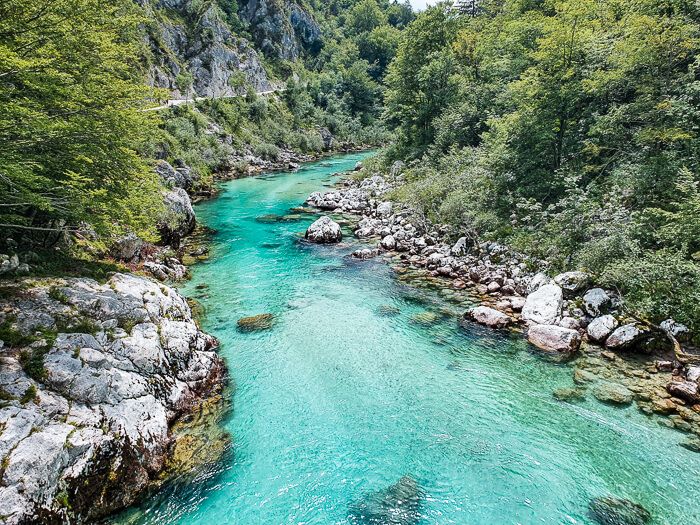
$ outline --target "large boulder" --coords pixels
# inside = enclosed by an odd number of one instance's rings
[[[396,247],[396,241],[393,235],[388,235],[381,239],[380,243],[381,247],[387,250],[394,250]]]
[[[116,241],[111,248],[110,252],[115,259],[127,262],[133,261],[139,258],[142,249],[144,245],[144,241],[134,234],[130,233]]]
[[[667,386],[667,391],[672,395],[685,400],[693,404],[699,403],[700,399],[699,385],[697,381],[670,381]]]
[[[554,325],[532,325],[528,331],[528,340],[537,347],[544,350],[565,353],[575,352],[580,347],[581,338],[578,331]]]
[[[164,196],[165,212],[158,225],[161,236],[162,243],[178,247],[182,239],[194,230],[196,223],[195,213],[190,200],[189,196],[185,190],[181,188],[175,188],[166,192]]]
[[[450,251],[452,255],[457,257],[467,255],[469,247],[468,241],[466,237],[460,237],[455,243],[452,247]]]
[[[606,291],[601,288],[593,288],[586,292],[583,297],[583,306],[585,310],[590,316],[595,317],[607,312],[612,305],[612,299]]]
[[[327,216],[322,216],[308,227],[305,236],[305,238],[312,242],[319,243],[335,243],[342,240],[342,233],[340,225]]]
[[[575,295],[586,287],[590,281],[590,275],[584,272],[578,271],[572,271],[570,272],[566,272],[555,276],[554,280],[562,289],[565,295],[570,297]]]
[[[527,289],[528,294],[530,294],[537,290],[541,287],[545,285],[553,283],[553,280],[549,276],[542,272],[539,272],[533,276],[530,280],[528,284]]]
[[[648,334],[638,328],[633,324],[626,324],[614,330],[605,342],[605,346],[611,349],[620,350],[632,348],[642,341]]]
[[[169,188],[181,188],[187,191],[193,188],[194,180],[192,169],[183,164],[177,168],[173,167],[171,164],[164,160],[159,160],[155,167],[155,171],[160,177],[165,186]]]
[[[666,319],[660,323],[660,327],[663,331],[672,336],[681,342],[687,342],[690,338],[690,331],[688,327],[671,319]]]
[[[470,309],[464,314],[465,318],[486,326],[493,328],[504,328],[511,324],[512,320],[509,316],[495,309],[485,306],[478,306]]]
[[[139,276],[115,274],[104,285],[87,278],[27,282],[21,297],[0,301],[0,309],[13,315],[17,320],[11,328],[29,339],[39,327],[52,338],[43,338],[28,346],[19,339],[0,351],[0,391],[6,394],[0,406],[0,455],[2,462],[0,489],[0,522],[9,525],[36,523],[91,523],[135,502],[140,495],[158,485],[178,442],[172,423],[196,408],[203,400],[219,393],[224,377],[224,364],[215,352],[216,341],[199,330],[185,298],[173,289]]]
[[[587,334],[592,341],[599,342],[605,341],[608,336],[613,332],[618,325],[618,321],[611,315],[603,315],[605,316],[598,317],[589,323],[587,330]]]
[[[563,296],[562,289],[557,285],[552,283],[543,285],[528,295],[522,310],[522,318],[533,323],[549,325],[555,323],[561,312],[563,301]]]
[[[390,216],[392,212],[393,208],[392,202],[388,201],[384,201],[379,204],[376,209],[376,213],[378,217],[385,218]]]

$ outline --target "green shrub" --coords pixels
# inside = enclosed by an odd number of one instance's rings
[[[44,347],[26,350],[20,353],[19,359],[22,367],[26,374],[33,379],[40,382],[44,380],[46,377],[47,372],[44,366],[44,360],[49,348]]]
[[[273,144],[265,143],[260,143],[255,146],[253,150],[256,155],[264,159],[269,160],[278,160],[280,153],[280,149]]]

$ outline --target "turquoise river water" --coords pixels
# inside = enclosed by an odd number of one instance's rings
[[[441,315],[447,306],[438,294],[402,285],[384,261],[355,261],[348,257],[359,241],[333,246],[308,245],[298,239],[315,216],[287,222],[266,222],[255,219],[267,214],[286,215],[312,191],[322,190],[336,180],[335,173],[350,169],[363,154],[353,154],[309,164],[297,172],[272,174],[224,183],[221,197],[197,206],[198,219],[215,230],[211,259],[193,267],[193,279],[182,288],[185,294],[198,298],[206,309],[204,328],[219,338],[235,385],[232,409],[224,424],[233,437],[233,449],[226,459],[190,483],[170,485],[124,518],[128,523],[199,525],[356,524],[349,510],[370,493],[384,490],[408,475],[420,485],[420,518],[408,524],[588,524],[587,507],[591,498],[606,495],[629,498],[650,510],[655,524],[700,524],[700,456],[677,445],[685,437],[642,415],[636,408],[619,409],[589,399],[575,404],[555,401],[553,389],[573,386],[571,365],[554,363],[529,347],[521,338],[475,328],[460,329],[456,315]],[[241,333],[235,328],[238,318],[268,312],[275,314],[275,325],[268,331]],[[427,310],[439,313],[437,322],[425,322]]]

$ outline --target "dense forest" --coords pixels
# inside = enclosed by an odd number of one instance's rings
[[[631,309],[657,321],[671,314],[696,329],[700,326],[700,155],[700,101],[699,62],[700,11],[696,2],[681,0],[487,0],[480,2],[475,16],[456,16],[441,5],[421,14],[405,33],[387,77],[386,119],[397,136],[387,155],[387,159],[415,159],[402,195],[434,220],[449,223],[473,239],[498,240],[550,262],[554,270],[581,269],[594,273],[602,284],[619,288]]]

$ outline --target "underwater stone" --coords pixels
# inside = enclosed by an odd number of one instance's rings
[[[266,313],[242,318],[237,321],[237,326],[240,331],[248,332],[249,331],[258,331],[270,329],[272,327],[274,320],[274,315],[270,313]]]
[[[409,476],[404,476],[397,483],[382,491],[371,493],[350,507],[348,515],[349,521],[354,525],[417,525],[420,520],[420,513],[422,505],[423,492],[415,479]]]
[[[643,525],[649,522],[651,517],[650,513],[642,506],[629,500],[607,496],[592,500],[589,505],[589,515],[595,522],[601,525]]]

